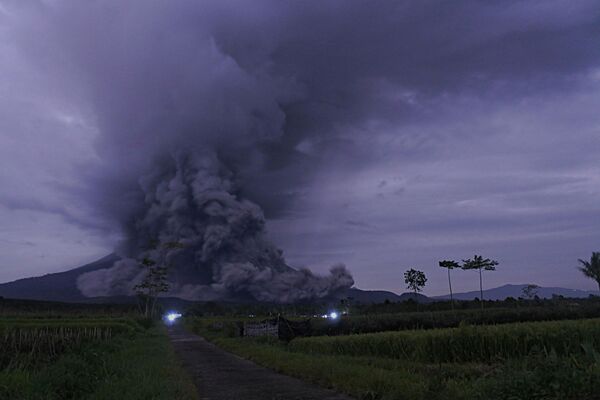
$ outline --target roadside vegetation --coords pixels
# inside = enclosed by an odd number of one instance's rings
[[[559,356],[566,356],[583,351],[582,344],[586,344],[592,348],[600,346],[600,319],[592,319],[578,321],[560,321],[510,324],[491,326],[463,326],[456,328],[421,330],[414,330],[328,337],[324,336],[294,339],[288,346],[290,350],[310,354],[319,354],[382,357],[405,360],[434,363],[459,362],[481,362],[488,363],[501,360],[525,357],[539,350],[556,352]]]
[[[451,328],[337,336],[298,337],[288,343],[267,337],[225,337],[232,332],[223,321],[209,329],[197,320],[188,322],[192,329],[209,338],[223,348],[275,370],[349,394],[360,399],[600,399],[597,382],[600,377],[600,319],[506,324],[494,326],[472,326],[465,324],[458,328]],[[223,326],[222,334],[214,327]]]
[[[187,324],[199,331],[209,332],[213,329],[220,334],[227,331],[229,335],[234,335],[239,331],[241,321],[255,321],[279,315],[292,320],[310,320],[310,330],[303,334],[313,336],[329,335],[328,336],[417,329],[450,328],[465,325],[493,325],[520,322],[551,321],[600,318],[600,298],[594,297],[587,299],[518,300],[512,299],[504,301],[487,301],[486,309],[483,314],[477,301],[455,303],[460,308],[452,311],[448,303],[434,303],[418,305],[422,311],[418,311],[414,302],[346,306],[339,304],[340,309],[345,309],[348,313],[336,321],[319,317],[331,310],[331,306],[312,306],[315,317],[306,315],[307,310],[294,307],[275,307],[271,309],[265,306],[254,313],[243,305],[237,310],[231,306],[223,307],[220,313],[215,313],[211,305],[205,308],[198,306],[187,313]]]
[[[196,399],[195,387],[185,374],[175,358],[163,328],[144,321],[131,318],[105,316],[89,318],[47,318],[38,315],[28,317],[10,316],[1,319],[0,328],[0,399],[38,400],[93,399],[183,399]]]

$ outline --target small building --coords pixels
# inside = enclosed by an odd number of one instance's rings
[[[311,328],[310,320],[298,321],[289,320],[282,317],[277,317],[277,318],[265,320],[258,322],[244,322],[243,325],[242,335],[250,337],[263,336],[267,336],[276,337],[282,340],[288,341],[298,336],[310,336]]]

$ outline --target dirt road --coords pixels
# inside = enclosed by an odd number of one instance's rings
[[[181,359],[184,366],[196,384],[201,399],[206,400],[350,400],[350,398],[312,385],[297,379],[280,374],[234,355],[219,348],[200,337],[186,332],[177,325],[169,329],[169,335],[176,353]]]

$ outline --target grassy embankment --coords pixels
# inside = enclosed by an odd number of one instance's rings
[[[266,338],[231,338],[206,329],[206,325],[193,321],[189,324],[192,328],[209,337],[221,347],[273,369],[364,399],[600,399],[600,387],[597,383],[600,379],[600,320],[568,321],[520,323],[492,326],[465,326],[454,328],[377,333],[330,337],[325,336],[293,339],[289,344]]]
[[[197,399],[194,386],[182,370],[173,353],[163,329],[159,327],[145,328],[131,319],[123,318],[98,317],[91,319],[48,319],[4,318],[0,323],[0,343],[2,350],[0,357],[0,399],[17,399],[21,400],[112,399],[144,400],[151,399]]]

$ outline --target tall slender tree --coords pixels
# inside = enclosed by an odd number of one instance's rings
[[[494,271],[496,266],[500,264],[497,261],[486,258],[485,259],[481,255],[476,255],[471,259],[463,260],[462,270],[472,270],[476,269],[479,273],[480,293],[480,297],[481,307],[483,310],[483,300],[482,277],[482,271]]]
[[[145,269],[145,274],[141,281],[133,288],[140,300],[143,314],[145,318],[153,318],[155,313],[155,309],[157,298],[163,293],[168,292],[170,285],[168,281],[168,273],[169,265],[167,261],[167,253],[172,250],[183,248],[183,244],[175,241],[160,244],[156,241],[152,241],[147,250],[147,255],[140,260],[139,264],[141,268]],[[151,253],[155,258],[150,257]]]
[[[142,311],[145,318],[153,318],[156,299],[160,293],[168,292],[169,284],[167,280],[167,266],[157,265],[156,261],[148,257],[144,257],[140,262],[140,266],[146,270],[144,277],[138,284],[133,287],[142,304],[143,311]]]
[[[597,282],[600,291],[600,252],[593,252],[589,262],[581,259],[577,259],[580,264],[578,268],[586,277],[593,279]]]
[[[454,269],[455,268],[460,268],[460,264],[455,261],[451,260],[441,260],[443,261],[439,261],[439,267],[448,269],[447,270],[449,287],[451,304],[452,310],[454,310],[454,305],[452,288],[451,281],[450,270]]]

